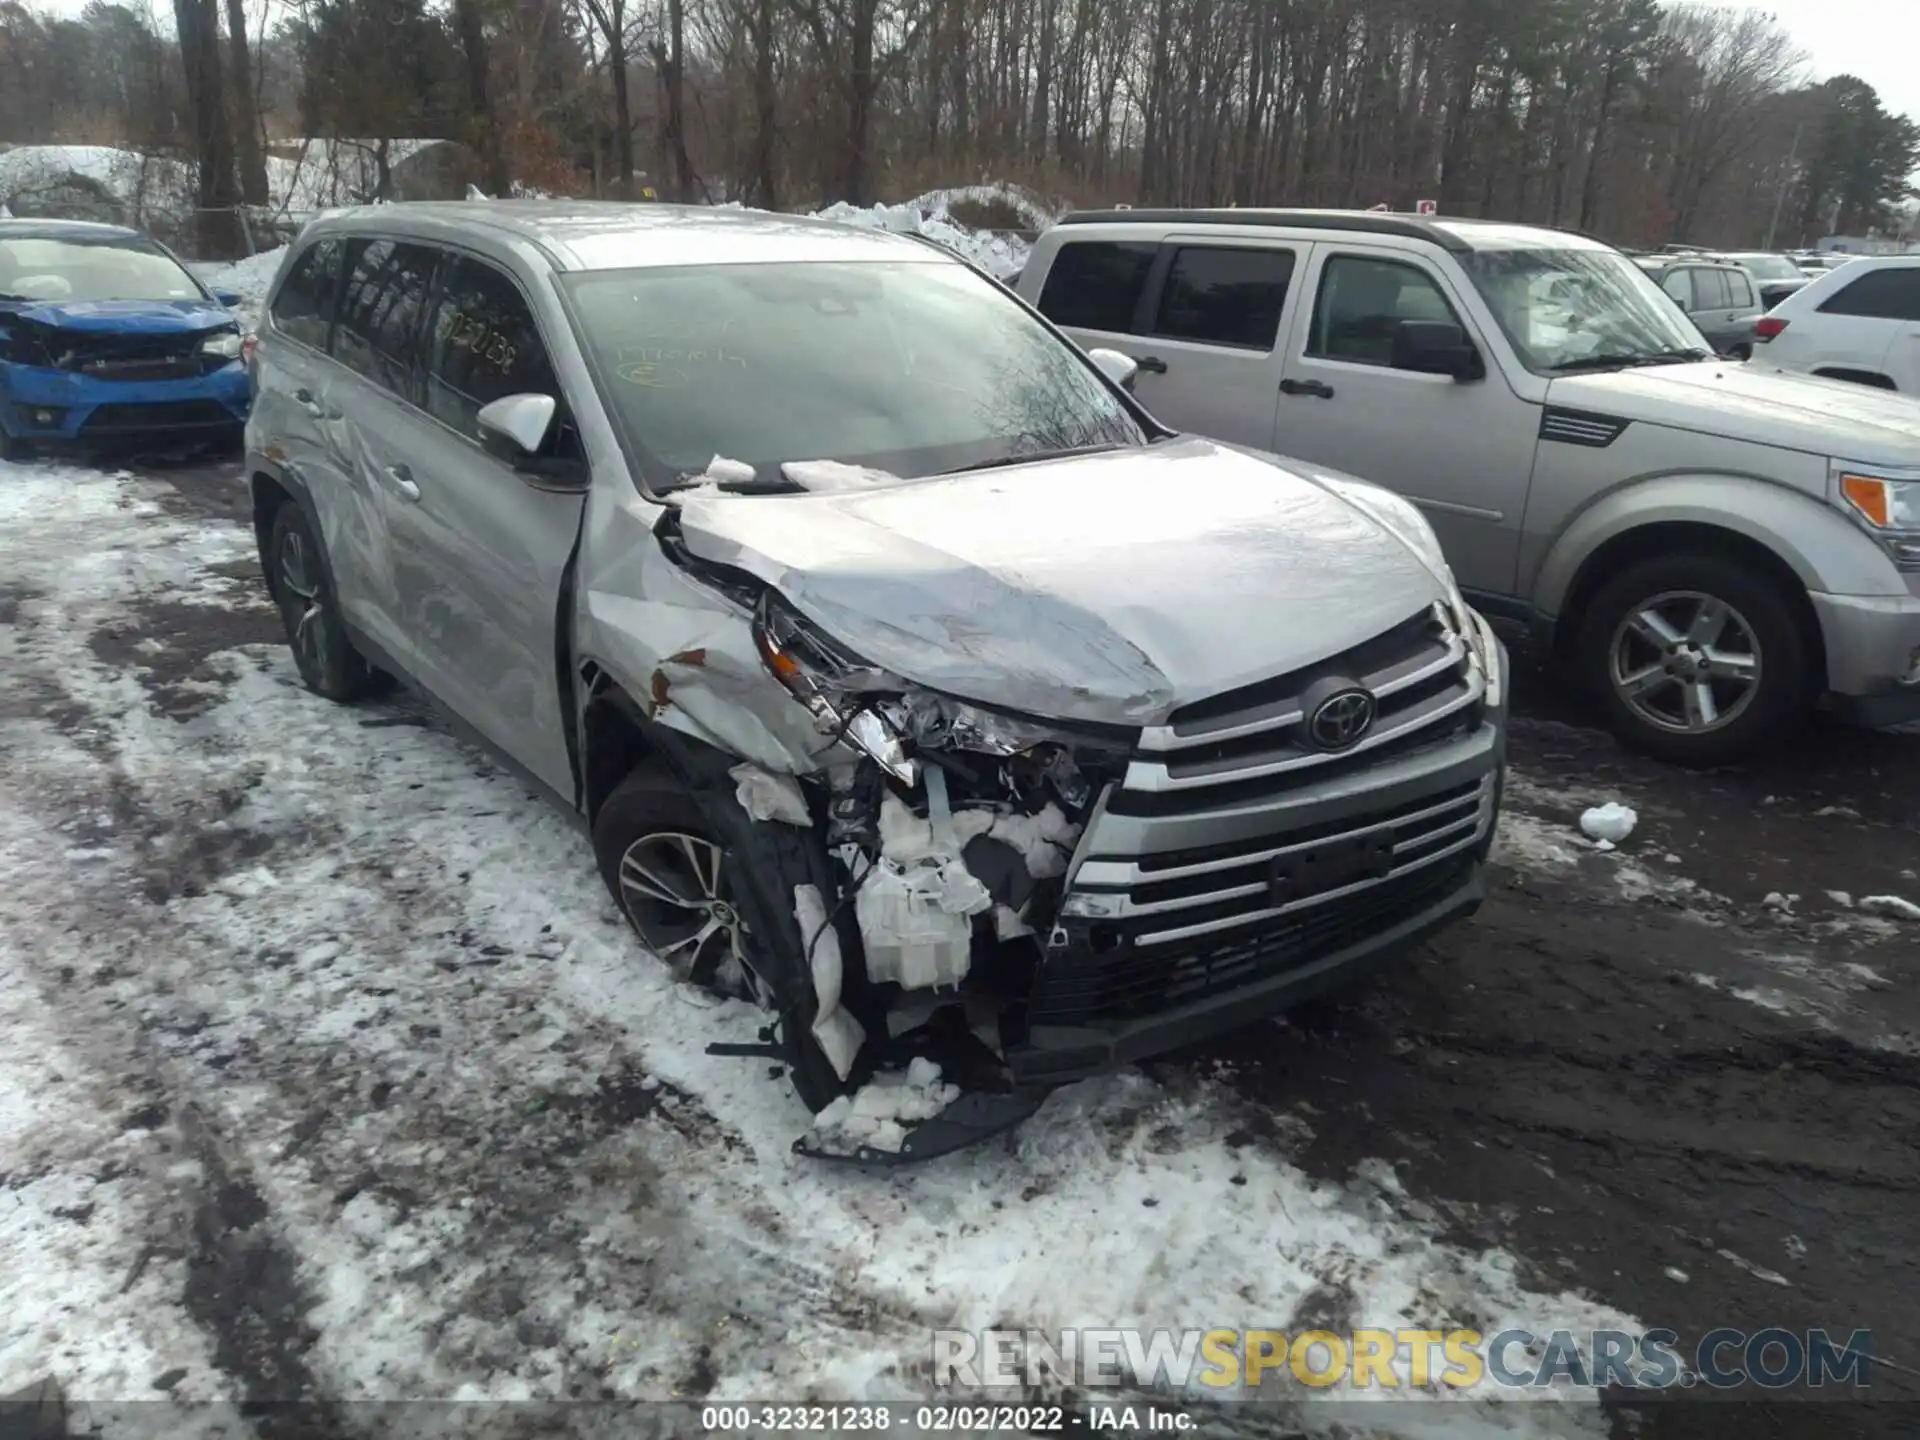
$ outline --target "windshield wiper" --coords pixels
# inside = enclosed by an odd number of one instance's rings
[[[1687,347],[1660,351],[1625,354],[1603,354],[1576,358],[1548,367],[1551,372],[1558,373],[1615,368],[1631,368],[1645,366],[1694,362],[1712,358],[1712,352],[1696,347]]]

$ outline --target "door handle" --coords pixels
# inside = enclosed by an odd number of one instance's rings
[[[384,473],[393,489],[410,501],[418,501],[421,493],[419,488],[412,478],[410,468],[403,464],[395,464],[384,467]]]
[[[1292,396],[1303,395],[1326,399],[1331,399],[1334,395],[1333,387],[1325,382],[1314,380],[1299,381],[1289,378],[1281,381],[1279,387],[1281,393]]]
[[[303,387],[296,389],[293,393],[294,399],[312,416],[316,418],[324,418],[324,407],[315,395],[308,389]]]
[[[1144,356],[1137,359],[1138,369],[1144,372],[1163,375],[1168,372],[1168,367],[1165,361],[1155,356]]]

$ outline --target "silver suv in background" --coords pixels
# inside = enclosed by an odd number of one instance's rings
[[[281,269],[258,338],[247,458],[263,567],[305,683],[341,702],[401,675],[587,825],[606,885],[645,944],[689,981],[763,1004],[822,1151],[928,1156],[1019,1118],[1049,1086],[1249,1022],[1383,960],[1477,904],[1502,786],[1506,681],[1502,647],[1462,598],[1421,513],[1389,492],[1321,469],[1297,470],[1158,427],[1111,377],[1125,357],[1082,353],[1004,289],[945,252],[907,238],[752,212],[558,203],[384,205],[316,221]],[[843,1100],[878,1071],[879,1100]]]
[[[1019,293],[1082,344],[1122,351],[1138,365],[1137,393],[1156,417],[1181,429],[1361,475],[1409,498],[1429,517],[1462,584],[1481,610],[1535,625],[1629,743],[1676,761],[1713,764],[1790,734],[1816,701],[1875,726],[1920,719],[1920,408],[1905,398],[1718,361],[1699,329],[1620,251],[1571,233],[1495,223],[1368,213],[1235,210],[1074,213],[1041,237],[1019,280]]]

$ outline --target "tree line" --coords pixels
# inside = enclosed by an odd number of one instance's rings
[[[164,17],[102,0],[68,20],[0,0],[0,140],[106,139],[192,158],[206,210],[265,199],[264,149],[275,137],[453,137],[471,145],[491,194],[519,184],[551,192],[750,202],[775,208],[909,196],[936,185],[1007,178],[1076,204],[1411,206],[1430,198],[1446,213],[1573,227],[1625,244],[1805,245],[1825,234],[1894,229],[1920,159],[1920,128],[1850,75],[1808,84],[1803,55],[1769,15],[1653,0],[172,0]]]

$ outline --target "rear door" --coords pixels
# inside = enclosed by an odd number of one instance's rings
[[[403,618],[395,575],[392,524],[395,509],[409,504],[410,474],[420,421],[415,402],[422,388],[422,328],[438,254],[429,246],[385,238],[352,240],[345,255],[347,278],[333,334],[333,359],[322,397],[325,413],[323,426],[355,512],[363,545],[354,552],[355,581],[367,604],[360,623],[374,643],[412,679],[425,684],[420,649]]]
[[[1279,417],[1272,448],[1387,486],[1418,503],[1431,522],[1462,585],[1494,594],[1513,593],[1521,527],[1542,411],[1513,392],[1450,279],[1422,255],[1324,239],[1314,245],[1284,350]],[[1396,326],[1407,319],[1457,323],[1487,360],[1484,377],[1466,382],[1394,367]]]
[[[1175,236],[1165,239],[1135,324],[1139,335],[1126,347],[1142,364],[1135,391],[1155,416],[1176,429],[1271,451],[1280,374],[1279,339],[1298,301],[1294,277],[1302,271],[1312,246],[1300,242],[1228,241],[1208,236]]]
[[[249,434],[267,461],[283,468],[307,493],[333,573],[337,603],[350,621],[365,630],[376,604],[368,583],[376,568],[374,520],[352,479],[325,397],[332,367],[328,359],[348,240],[333,235],[317,241],[296,254],[269,307],[257,356]]]
[[[573,797],[573,775],[560,700],[557,629],[563,578],[578,536],[585,499],[583,483],[562,488],[523,474],[482,445],[477,413],[486,403],[515,393],[546,393],[561,403],[547,453],[580,460],[580,442],[550,359],[551,352],[522,286],[502,268],[475,256],[451,251],[440,273],[424,332],[422,413],[409,454],[411,492],[392,501],[392,553],[401,621],[413,642],[423,684],[488,739],[561,796]]]

